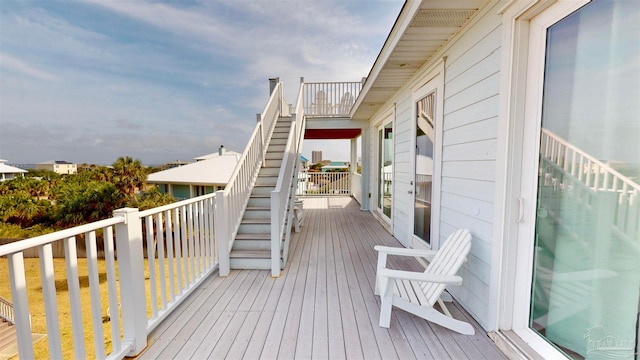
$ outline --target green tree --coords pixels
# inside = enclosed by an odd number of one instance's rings
[[[169,204],[175,202],[176,200],[172,195],[168,194],[162,194],[156,186],[137,195],[137,205],[140,210],[145,210]]]
[[[135,191],[144,187],[146,182],[147,173],[145,168],[140,161],[127,156],[128,157],[119,157],[113,164],[113,176],[112,181],[119,190],[133,200],[135,199]]]

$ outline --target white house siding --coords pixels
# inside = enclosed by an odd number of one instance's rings
[[[486,328],[489,321],[488,317],[491,257],[494,188],[496,172],[497,134],[499,105],[499,82],[501,34],[501,19],[495,8],[490,11],[446,51],[444,111],[442,151],[440,222],[441,239],[461,227],[470,229],[473,235],[471,254],[459,274],[465,279],[462,287],[452,287],[451,291],[458,301]]]
[[[440,233],[442,240],[457,228],[469,228],[473,235],[473,243],[470,256],[460,273],[464,279],[463,286],[450,288],[453,294],[483,327],[487,328],[489,303],[494,187],[495,181],[499,100],[499,83],[501,32],[501,18],[495,8],[484,12],[484,16],[437,57],[447,56],[444,74],[444,115],[442,149],[440,219]],[[411,167],[414,129],[412,90],[409,85],[416,86],[418,77],[426,75],[421,72],[397,93],[369,123],[373,126],[384,120],[389,108],[395,107],[394,146],[393,224],[392,231],[396,238],[404,242],[411,236],[408,222],[413,210],[408,192],[413,175]],[[371,163],[374,169],[377,162],[377,133],[370,149]],[[372,189],[376,188],[375,173],[371,180]]]

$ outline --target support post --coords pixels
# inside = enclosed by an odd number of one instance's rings
[[[371,145],[371,129],[367,128],[363,128],[361,134],[361,152],[362,156],[361,177],[361,183],[362,199],[361,210],[365,211],[370,209],[370,200],[371,192],[368,179],[369,179],[371,172],[371,163],[369,153]]]
[[[144,350],[147,344],[147,320],[146,316],[147,310],[145,291],[144,262],[142,230],[138,208],[122,208],[114,211],[114,216],[123,218],[125,223],[115,224],[117,257],[120,278],[120,289],[122,313],[124,342],[132,344],[128,356],[136,356]]]
[[[229,275],[230,271],[230,262],[229,235],[228,226],[229,222],[227,218],[226,210],[225,191],[223,190],[217,190],[215,200],[216,202],[214,220],[215,233],[218,257],[219,265],[219,275],[224,277]]]

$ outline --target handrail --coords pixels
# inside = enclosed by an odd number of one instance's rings
[[[239,161],[225,189],[217,192],[216,209],[216,219],[220,226],[216,228],[216,233],[220,266],[219,271],[222,277],[228,275],[230,271],[229,254],[242,220],[242,216],[250,197],[251,192],[259,171],[264,163],[269,141],[281,112],[285,101],[283,97],[282,83],[278,82],[273,89],[269,100],[263,112],[257,115],[257,124]]]
[[[89,232],[114,225],[119,224],[124,222],[124,219],[116,216],[111,218],[59,231],[42,235],[35,237],[10,243],[4,245],[0,245],[0,256],[4,256],[24,251],[28,249],[41,246]]]
[[[0,297],[0,318],[4,319],[10,323],[15,325],[14,308],[14,307],[12,303],[6,299],[2,297]]]
[[[283,261],[286,262],[288,254],[288,245],[290,237],[291,225],[291,220],[290,216],[295,198],[295,188],[297,176],[301,146],[304,134],[305,121],[304,110],[302,104],[302,95],[305,83],[301,83],[296,109],[292,117],[292,121],[283,156],[283,161],[279,173],[277,182],[275,188],[271,193],[271,275],[275,277],[279,276],[281,267],[280,262],[280,253],[283,235],[285,239],[283,250]]]

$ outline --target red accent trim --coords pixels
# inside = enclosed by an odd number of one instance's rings
[[[357,128],[358,129],[306,129],[304,137],[306,139],[326,140],[333,139],[350,139],[358,137],[361,133],[361,129]]]

